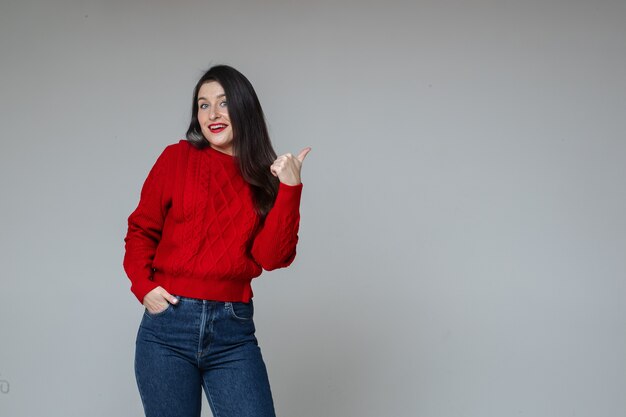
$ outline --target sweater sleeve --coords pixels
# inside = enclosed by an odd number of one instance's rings
[[[171,193],[168,181],[173,175],[173,167],[175,155],[173,146],[168,146],[156,161],[143,185],[138,206],[128,219],[128,230],[125,239],[125,253],[123,265],[127,275],[131,282],[131,290],[141,304],[144,296],[159,285],[152,281],[152,263],[161,237],[164,221],[171,203]]]
[[[293,261],[296,255],[296,247],[298,240],[298,234],[300,215],[299,211],[302,189],[302,184],[291,186],[279,182],[278,194],[274,206],[266,216],[264,224],[254,240],[251,252],[252,256],[261,267],[268,271],[289,266]]]

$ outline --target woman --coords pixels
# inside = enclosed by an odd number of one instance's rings
[[[214,414],[219,417],[274,416],[274,408],[266,370],[255,336],[251,281],[265,270],[287,267],[295,258],[302,186],[300,179],[301,164],[311,148],[306,148],[297,156],[286,154],[277,158],[270,141],[261,106],[250,82],[234,68],[222,65],[213,67],[201,77],[195,88],[191,121],[185,140],[167,147],[159,157],[144,183],[138,207],[129,217],[124,267],[131,282],[131,290],[145,308],[136,343],[135,373],[146,416],[200,416],[202,387]]]

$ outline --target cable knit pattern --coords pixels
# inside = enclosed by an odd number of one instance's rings
[[[124,267],[131,282],[131,290],[141,303],[146,293],[160,285],[172,294],[196,298],[223,301],[249,301],[252,296],[250,281],[261,274],[262,269],[269,270],[289,266],[295,257],[300,215],[299,210],[302,186],[289,186],[281,183],[275,204],[261,224],[254,210],[251,189],[241,176],[236,159],[209,147],[199,150],[182,140],[165,149],[150,172],[143,186],[138,208],[129,216]]]

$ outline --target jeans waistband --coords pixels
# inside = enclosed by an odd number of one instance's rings
[[[171,294],[175,297],[180,301],[183,301],[187,303],[206,304],[215,304],[220,305],[236,303],[236,301],[232,302],[228,301],[208,300],[188,297],[180,296],[175,294]],[[252,303],[252,299],[250,299],[250,303]]]

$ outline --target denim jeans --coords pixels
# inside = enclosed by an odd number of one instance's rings
[[[202,388],[205,393],[214,417],[274,417],[275,413],[266,369],[255,335],[255,326],[253,320],[254,303],[209,301],[182,297],[177,297],[179,302],[168,306],[163,312],[152,314],[145,310],[137,336],[135,358],[135,374],[146,417],[200,417]]]

